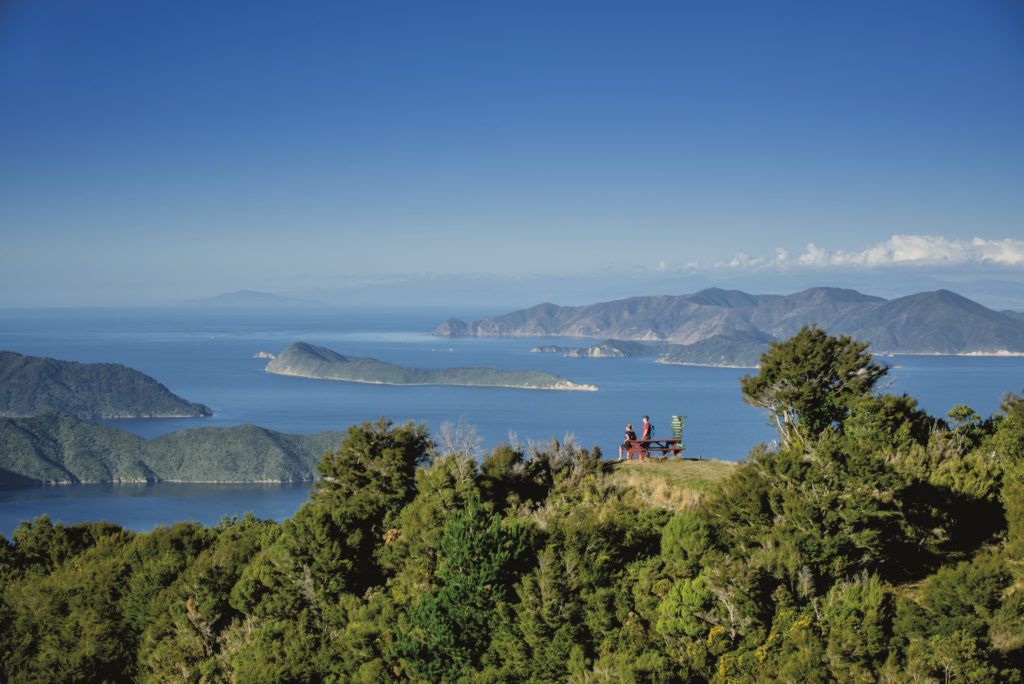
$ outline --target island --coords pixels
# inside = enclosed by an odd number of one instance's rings
[[[268,373],[317,379],[388,385],[441,385],[512,388],[546,390],[598,391],[595,385],[581,384],[547,372],[534,370],[500,370],[483,367],[428,369],[411,368],[366,357],[346,356],[332,350],[298,341],[287,348],[265,367]]]
[[[10,351],[0,351],[0,416],[23,417],[50,411],[59,411],[84,419],[208,417],[214,413],[208,406],[188,401],[176,395],[156,380],[136,370],[115,363],[82,363],[25,355]]]
[[[52,411],[25,418],[0,418],[0,486],[27,486],[41,484],[179,482],[257,483],[313,481],[324,453],[339,447],[344,434],[334,431],[326,431],[310,435],[284,434],[253,425],[219,428],[209,427],[185,429],[148,439],[110,426],[86,422],[67,414]]]

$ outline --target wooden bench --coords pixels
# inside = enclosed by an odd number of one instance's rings
[[[639,439],[629,441],[629,446],[626,450],[627,458],[628,459],[635,455],[643,461],[646,457],[652,453],[659,453],[663,458],[670,454],[677,457],[686,449],[680,439]]]

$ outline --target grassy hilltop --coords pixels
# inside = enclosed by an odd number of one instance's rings
[[[678,459],[669,458],[664,460],[650,459],[644,462],[636,460],[610,461],[609,465],[611,478],[618,485],[635,491],[642,498],[651,505],[674,510],[683,510],[694,507],[723,479],[735,470],[737,464],[726,461]]]

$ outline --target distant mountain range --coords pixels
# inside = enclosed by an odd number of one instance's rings
[[[0,416],[28,416],[47,411],[59,411],[85,419],[174,417],[203,417],[212,415],[212,410],[207,406],[182,399],[154,379],[138,371],[119,364],[105,363],[82,363],[30,356],[8,351],[0,351]]]
[[[1004,310],[1000,312],[1000,313],[1019,320],[1024,321],[1024,312],[1019,312],[1011,310]]]
[[[227,428],[195,428],[164,434],[148,440],[113,427],[85,422],[67,414],[49,412],[27,418],[0,418],[0,486],[52,483],[177,481],[186,482],[259,482],[312,481],[324,453],[340,446],[343,434],[329,431],[308,435],[289,435],[250,425]]]
[[[749,365],[754,349],[766,349],[769,341],[788,339],[804,325],[815,324],[832,334],[845,334],[869,342],[874,353],[961,354],[1024,353],[1024,319],[1012,312],[997,312],[945,289],[888,300],[841,288],[813,288],[789,295],[754,295],[740,291],[711,288],[690,295],[637,297],[577,307],[562,307],[549,303],[469,323],[454,318],[444,322],[433,333],[441,337],[483,336],[560,336],[677,344],[684,346],[654,351],[667,362],[715,365]]]
[[[513,371],[479,368],[416,369],[385,362],[373,358],[344,356],[332,350],[298,341],[290,346],[267,365],[266,372],[318,379],[393,385],[448,385],[504,387],[550,390],[597,390],[596,386],[579,384],[553,374],[541,371],[527,370]]]
[[[322,306],[321,302],[249,290],[243,290],[209,297],[187,300],[181,303],[186,306],[193,306],[215,308],[285,308]]]

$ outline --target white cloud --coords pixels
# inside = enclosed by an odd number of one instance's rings
[[[731,259],[712,263],[692,262],[683,266],[682,270],[730,269],[762,269],[783,270],[840,267],[860,269],[894,266],[900,267],[979,266],[985,265],[1018,268],[1024,267],[1024,241],[1015,239],[991,240],[976,237],[969,241],[953,240],[940,236],[918,235],[894,235],[886,241],[869,246],[859,251],[831,250],[809,243],[801,254],[794,256],[784,248],[776,248],[774,256],[753,257],[740,252]]]

